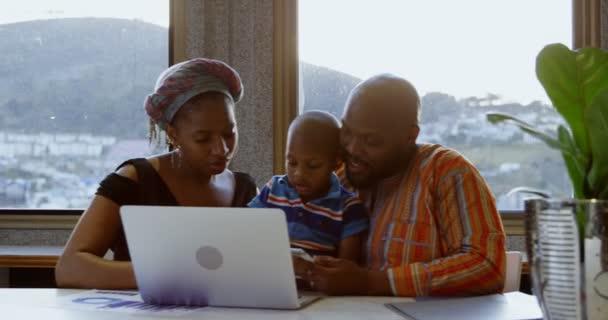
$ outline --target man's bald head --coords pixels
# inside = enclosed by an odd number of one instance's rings
[[[382,179],[403,171],[415,154],[416,150],[416,141],[419,131],[418,123],[420,106],[420,100],[415,88],[405,79],[389,74],[382,74],[370,78],[362,82],[353,89],[346,103],[342,121],[341,143],[343,148],[346,162],[346,173],[351,184],[356,187],[365,187],[373,185]]]
[[[390,74],[386,73],[374,76],[359,83],[351,92],[346,103],[345,113],[349,111],[349,108],[367,108],[376,115],[384,120],[391,120],[403,123],[406,121],[412,124],[418,124],[420,111],[420,98],[415,88],[410,82],[403,78]]]

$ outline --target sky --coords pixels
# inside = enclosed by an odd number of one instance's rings
[[[449,93],[459,98],[471,96],[484,96],[489,93],[498,94],[505,101],[528,103],[534,100],[549,102],[534,73],[536,55],[546,44],[558,42],[571,46],[572,28],[571,0],[387,0],[299,0],[299,52],[301,60],[345,72],[360,78],[365,78],[378,73],[391,72],[410,80],[422,94],[434,91]]]
[[[345,72],[361,78],[384,72],[391,72],[409,79],[422,94],[438,90],[462,98],[470,96],[484,96],[489,93],[498,94],[505,101],[528,103],[534,100],[549,102],[534,74],[535,56],[545,44],[559,42],[571,46],[571,0],[309,0],[299,0],[299,52],[301,60]],[[99,17],[134,18],[167,27],[169,23],[169,0],[19,0],[5,1],[0,5],[0,24],[31,20],[71,17]]]
[[[0,6],[0,24],[32,20],[75,17],[109,17],[141,20],[163,26],[168,28],[169,22],[169,0],[4,0]]]

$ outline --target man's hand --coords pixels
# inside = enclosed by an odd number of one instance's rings
[[[330,295],[366,295],[368,291],[368,271],[349,260],[340,259],[324,256],[317,256],[312,270],[312,274],[307,278],[312,288]]]
[[[308,281],[308,278],[313,268],[313,264],[301,258],[297,257],[292,257],[295,276],[300,278],[307,279]]]

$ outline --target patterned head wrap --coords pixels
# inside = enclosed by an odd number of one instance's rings
[[[240,101],[243,95],[243,87],[239,74],[232,68],[222,61],[203,58],[196,58],[170,66],[159,77],[156,83],[154,91],[145,98],[144,109],[149,116],[152,126],[157,126],[164,130],[173,119],[178,110],[190,99],[205,92],[221,92],[236,103]],[[156,128],[151,128],[150,140],[157,136]]]

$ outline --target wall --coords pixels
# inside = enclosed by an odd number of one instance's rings
[[[50,230],[32,229],[14,229],[0,229],[0,246],[7,245],[32,246],[60,246],[65,244],[71,233],[71,229],[54,229]]]
[[[187,41],[186,54],[188,58],[205,57],[219,59],[233,66],[240,74],[243,80],[245,93],[244,98],[237,106],[236,111],[240,137],[238,152],[232,164],[234,170],[246,172],[254,177],[258,185],[264,185],[273,173],[273,94],[272,90],[273,76],[273,0],[187,0],[186,5],[186,37]]]
[[[601,3],[601,26],[602,48],[608,50],[608,0],[602,0]]]

